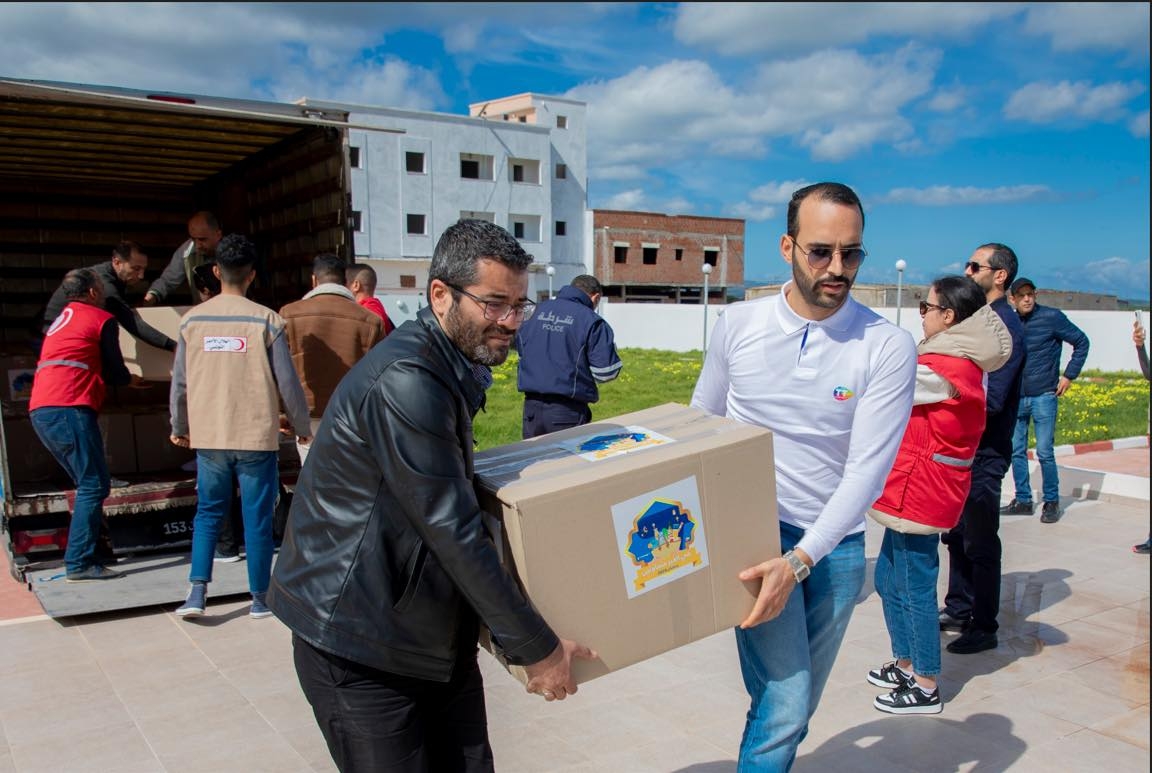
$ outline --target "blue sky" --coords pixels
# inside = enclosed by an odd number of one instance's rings
[[[789,193],[804,183],[833,179],[852,185],[865,201],[869,254],[859,281],[895,281],[895,259],[907,260],[906,282],[920,282],[958,269],[980,243],[1002,240],[1018,251],[1024,272],[1042,287],[1099,291],[1145,300],[1149,295],[1149,5],[1145,3],[886,3],[642,4],[603,3],[25,4],[0,5],[0,75],[287,101],[307,97],[460,113],[473,103],[527,91],[569,96],[589,103],[589,206],[746,218],[746,276],[751,280],[781,280],[787,273],[777,248]]]

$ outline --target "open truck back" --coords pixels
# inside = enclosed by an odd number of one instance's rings
[[[68,270],[109,260],[112,247],[121,240],[137,241],[150,258],[145,282],[133,289],[141,295],[186,237],[187,218],[200,209],[216,213],[226,233],[243,233],[253,240],[263,261],[250,297],[275,309],[309,290],[311,261],[319,251],[353,256],[346,114],[292,105],[0,78],[0,465],[0,487],[3,497],[3,539],[14,577],[25,582],[35,570],[59,574],[73,494],[72,483],[32,432],[27,409],[45,303]],[[196,481],[188,463],[192,455],[168,443],[168,382],[158,380],[145,389],[111,389],[101,417],[111,474],[131,485],[113,490],[104,507],[117,555],[190,545]],[[139,605],[121,579],[119,592],[102,591],[88,610],[82,599],[86,585],[68,585],[69,614]],[[186,584],[139,571],[129,580],[170,585],[171,600],[182,599]],[[299,465],[292,446],[281,457],[282,480],[290,487]],[[166,303],[186,306],[192,299],[186,290]]]

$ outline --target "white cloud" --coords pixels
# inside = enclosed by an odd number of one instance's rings
[[[794,60],[766,62],[741,87],[727,83],[706,61],[676,60],[656,66],[636,68],[619,78],[589,82],[569,90],[565,96],[588,102],[589,158],[594,159],[593,179],[621,165],[668,165],[674,160],[717,153],[742,158],[760,158],[772,139],[792,137],[818,160],[842,160],[874,145],[908,141],[913,127],[900,113],[908,105],[929,91],[940,57],[939,52],[910,45],[889,53],[867,56],[849,51],[828,51]]]
[[[1046,185],[1017,185],[990,188],[943,186],[932,186],[924,188],[895,188],[877,199],[881,203],[891,203],[938,207],[943,206],[1003,204],[1028,202],[1054,198],[1054,192]]]
[[[1015,91],[1009,98],[1003,110],[1005,117],[1035,123],[1049,123],[1069,118],[1104,121],[1116,120],[1122,117],[1125,109],[1125,103],[1144,92],[1144,85],[1135,82],[1125,83],[1114,82],[1095,86],[1086,81],[1062,81],[1058,83],[1042,82],[1030,83]]]
[[[1088,262],[1072,269],[1056,269],[1036,272],[1035,278],[1041,285],[1051,288],[1074,288],[1081,291],[1117,294],[1122,298],[1146,299],[1148,295],[1149,260],[1135,260],[1114,256]]]
[[[1020,4],[954,3],[681,3],[677,9],[674,30],[677,40],[710,49],[722,54],[776,53],[849,46],[880,36],[919,39],[963,39],[990,22],[1018,13]]]
[[[640,164],[593,164],[593,170],[590,174],[590,181],[594,182],[607,181],[623,181],[640,180],[649,176],[646,167]]]
[[[753,202],[772,204],[785,204],[789,202],[794,192],[813,183],[805,180],[786,180],[784,181],[775,181],[763,184],[749,192],[748,197]]]
[[[326,17],[311,6],[216,4],[205,6],[155,3],[105,4],[66,3],[62,4],[7,4],[0,11],[0,24],[6,31],[6,44],[0,48],[0,71],[11,76],[242,97],[265,96],[275,90],[281,71],[337,62],[353,63],[373,38],[366,25],[345,24],[337,12]],[[254,80],[266,86],[266,93],[253,86]]]
[[[1057,51],[1072,51],[1084,49],[1110,50],[1125,50],[1134,53],[1147,53],[1149,49],[1149,4],[1134,2],[1093,3],[1038,3],[1029,5],[1023,30],[1030,34],[1050,37],[1053,49]]]
[[[1149,110],[1145,110],[1129,120],[1128,126],[1131,133],[1137,137],[1149,137],[1149,129],[1150,117]]]
[[[696,209],[694,203],[683,197],[677,196],[662,202],[659,206],[659,210],[664,213],[670,215],[685,214],[695,213]]]
[[[645,195],[643,190],[638,188],[619,192],[611,196],[598,209],[630,210],[641,209],[645,201]]]
[[[445,102],[446,98],[435,75],[427,70],[412,65],[402,60],[390,58],[380,63],[363,63],[350,68],[344,63],[324,69],[312,68],[289,68],[281,73],[278,83],[273,87],[271,96],[278,101],[293,101],[304,96],[324,100],[366,105],[383,105],[398,108],[427,110]]]
[[[935,112],[944,113],[954,112],[964,106],[968,99],[967,90],[960,87],[938,90],[927,102],[927,108]]]
[[[738,202],[730,206],[726,210],[730,216],[752,221],[759,222],[767,221],[775,217],[777,210],[775,206],[745,202]]]
[[[768,153],[762,137],[725,137],[710,143],[708,150],[710,155],[752,159],[762,158]]]

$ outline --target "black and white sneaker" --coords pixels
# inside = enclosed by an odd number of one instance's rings
[[[936,714],[942,712],[942,703],[939,696],[939,688],[931,694],[925,693],[915,682],[911,681],[904,686],[893,690],[889,693],[875,698],[874,705],[877,709],[888,713],[899,714]]]
[[[867,675],[867,681],[875,686],[893,689],[901,688],[911,682],[911,675],[901,670],[895,660],[876,669],[870,670]]]

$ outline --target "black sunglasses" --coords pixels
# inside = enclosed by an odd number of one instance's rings
[[[983,270],[998,270],[996,266],[980,264],[974,261],[970,261],[965,264],[965,268],[973,274],[977,274]]]
[[[919,301],[919,312],[922,317],[926,315],[930,309],[935,309],[942,312],[948,309],[947,307],[936,304],[932,304],[925,301]]]
[[[842,248],[836,248],[820,245],[812,247],[807,250],[800,246],[795,237],[789,236],[793,242],[795,248],[799,249],[805,256],[810,266],[814,269],[823,269],[830,265],[835,254],[839,252],[844,268],[851,270],[859,267],[867,254],[863,246]]]

